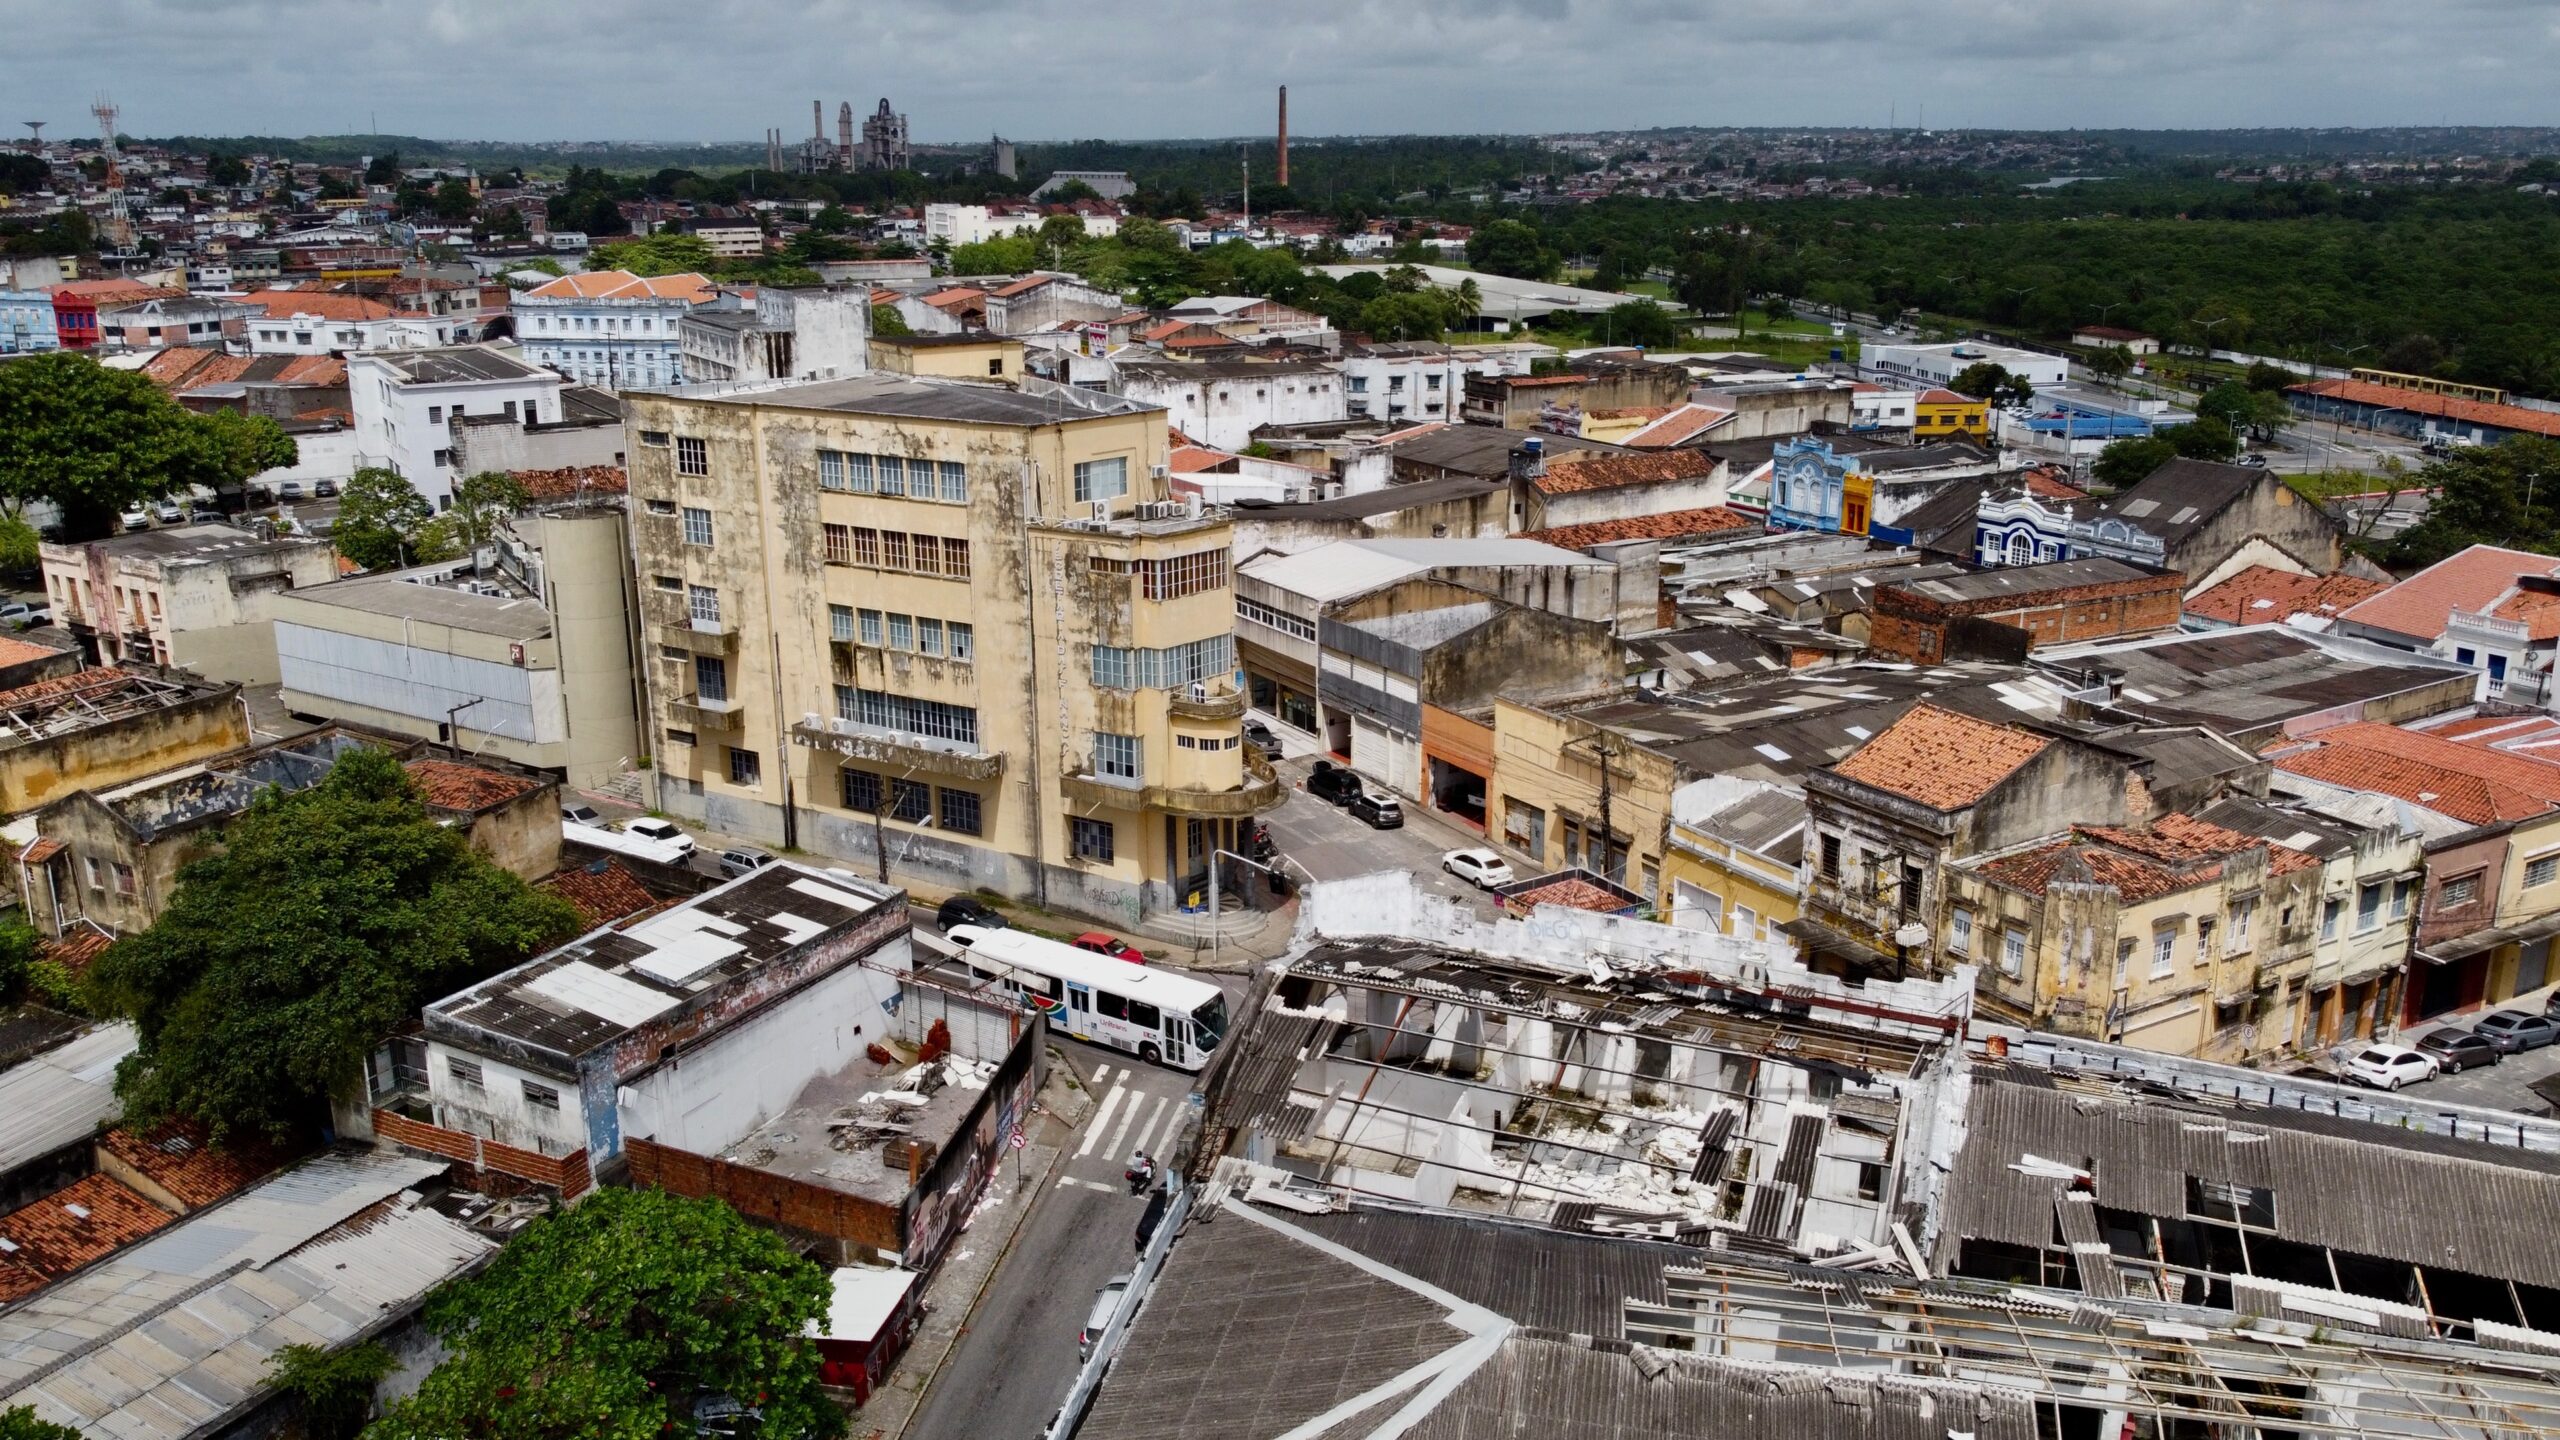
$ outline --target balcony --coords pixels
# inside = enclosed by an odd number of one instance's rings
[[[659,645],[684,650],[694,655],[729,656],[737,652],[738,632],[734,622],[713,623],[689,621],[680,623],[658,623],[651,626],[651,639]]]
[[[1074,772],[1060,777],[1060,792],[1079,803],[1115,809],[1140,808],[1199,818],[1241,818],[1276,807],[1286,797],[1274,769],[1258,750],[1247,748],[1241,752],[1246,774],[1244,783],[1234,790],[1212,791],[1162,785],[1135,786]]]
[[[677,697],[669,703],[670,720],[680,727],[703,731],[730,732],[739,729],[742,723],[743,707],[741,702],[726,698],[710,699],[695,694]]]
[[[793,743],[847,758],[898,767],[909,773],[919,772],[977,781],[990,781],[1002,775],[1004,755],[982,750],[974,744],[900,732],[851,720],[808,714],[790,729]]]
[[[1245,694],[1230,678],[1222,677],[1216,680],[1198,683],[1174,689],[1169,694],[1168,707],[1171,714],[1178,717],[1206,720],[1241,719],[1245,708]]]

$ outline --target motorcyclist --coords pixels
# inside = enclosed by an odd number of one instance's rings
[[[1155,1170],[1154,1161],[1141,1150],[1134,1153],[1123,1177],[1129,1182],[1132,1194],[1141,1193],[1153,1183]]]

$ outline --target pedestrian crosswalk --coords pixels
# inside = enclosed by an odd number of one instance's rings
[[[1106,1158],[1123,1160],[1137,1150],[1153,1153],[1155,1145],[1172,1140],[1180,1121],[1180,1111],[1169,1094],[1152,1094],[1135,1087],[1136,1073],[1128,1067],[1104,1063],[1096,1069],[1090,1088],[1106,1091],[1074,1155],[1080,1160],[1100,1150]]]

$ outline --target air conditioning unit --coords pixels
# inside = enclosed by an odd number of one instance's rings
[[[1170,468],[1166,465],[1158,464],[1150,467],[1151,476],[1160,480],[1168,477]]]
[[[1091,502],[1091,519],[1097,523],[1107,522],[1112,518],[1111,505],[1109,499],[1097,499]]]
[[[823,718],[818,712],[804,712],[802,719],[803,728],[815,730],[821,728],[823,724]]]

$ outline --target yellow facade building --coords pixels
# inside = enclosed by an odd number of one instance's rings
[[[627,417],[635,559],[644,600],[659,808],[715,830],[801,848],[929,893],[978,889],[1130,922],[1194,896],[1213,849],[1237,847],[1244,823],[1283,797],[1274,773],[1239,733],[1245,699],[1235,681],[1229,521],[1167,492],[1168,430],[1163,410],[1078,390],[1032,396],[997,386],[876,374],[716,396],[631,395]]]

